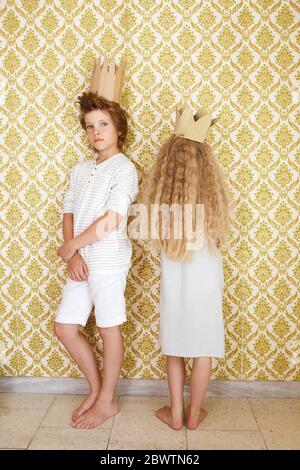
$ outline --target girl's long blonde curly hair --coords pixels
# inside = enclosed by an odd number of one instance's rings
[[[207,237],[209,250],[214,245],[222,245],[225,241],[229,225],[229,197],[226,187],[222,169],[217,160],[210,144],[206,141],[202,143],[186,139],[180,136],[172,135],[161,147],[149,174],[145,179],[142,188],[140,199],[148,208],[148,214],[152,204],[165,204],[169,206],[176,204],[180,205],[191,204],[193,208],[195,204],[204,204],[204,233]],[[190,258],[192,253],[187,247],[187,240],[185,234],[179,239],[172,236],[173,230],[169,231],[171,235],[167,240],[162,236],[161,221],[161,213],[152,218],[150,223],[157,227],[158,241],[158,246],[163,249],[167,256],[175,260],[182,261]],[[179,217],[184,217],[183,211]]]

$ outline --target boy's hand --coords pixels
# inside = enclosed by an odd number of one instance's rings
[[[74,247],[73,240],[69,240],[71,241],[65,242],[63,243],[57,251],[57,255],[61,257],[66,262],[68,262],[76,252],[78,250]]]
[[[85,262],[79,253],[77,253],[68,261],[67,265],[68,269],[68,274],[71,279],[75,281],[85,281],[88,276],[88,270],[87,266]]]

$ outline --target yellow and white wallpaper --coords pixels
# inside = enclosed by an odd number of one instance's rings
[[[300,31],[296,28],[300,14],[295,1],[256,0],[248,1],[218,0],[213,1],[173,0],[17,0],[1,0],[1,55],[0,56],[1,84],[0,120],[1,140],[0,244],[1,309],[2,376],[78,377],[80,372],[53,334],[55,312],[61,297],[61,288],[66,279],[66,268],[55,254],[61,240],[62,201],[72,165],[91,156],[78,121],[74,100],[88,86],[94,58],[104,55],[127,59],[126,81],[122,102],[131,117],[126,153],[135,163],[142,177],[149,166],[158,147],[172,132],[176,106],[186,100],[196,109],[200,104],[220,118],[210,137],[226,174],[234,205],[234,221],[226,246],[223,250],[225,275],[224,314],[226,329],[226,360],[214,360],[214,379],[300,381],[300,304],[297,290],[300,275],[298,206],[299,200],[299,94],[299,55]],[[159,259],[134,242],[133,264],[127,287],[128,322],[122,327],[127,348],[122,377],[155,379],[165,377],[165,359],[160,355],[158,344]],[[96,351],[100,366],[102,347],[92,316],[85,331]]]

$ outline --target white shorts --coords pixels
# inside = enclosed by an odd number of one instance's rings
[[[94,305],[95,307],[96,326],[101,327],[111,327],[119,325],[126,321],[126,307],[124,293],[126,285],[127,271],[126,272],[103,274],[93,274],[88,276],[87,280],[83,281],[75,281],[69,278],[63,288],[62,300],[57,312],[56,322],[70,324],[78,324],[85,326]]]

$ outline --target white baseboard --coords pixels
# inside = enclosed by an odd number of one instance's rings
[[[248,397],[271,398],[300,398],[300,382],[260,381],[223,381],[211,380],[207,395],[209,397],[237,397],[244,398]],[[0,377],[0,392],[27,393],[70,394],[86,394],[88,391],[88,384],[84,378],[46,378],[24,377]],[[161,396],[168,395],[168,389],[166,380],[148,380],[138,379],[132,380],[124,379],[120,379],[118,385],[117,393],[120,395],[137,396]],[[184,390],[187,395],[190,387],[187,383]]]

